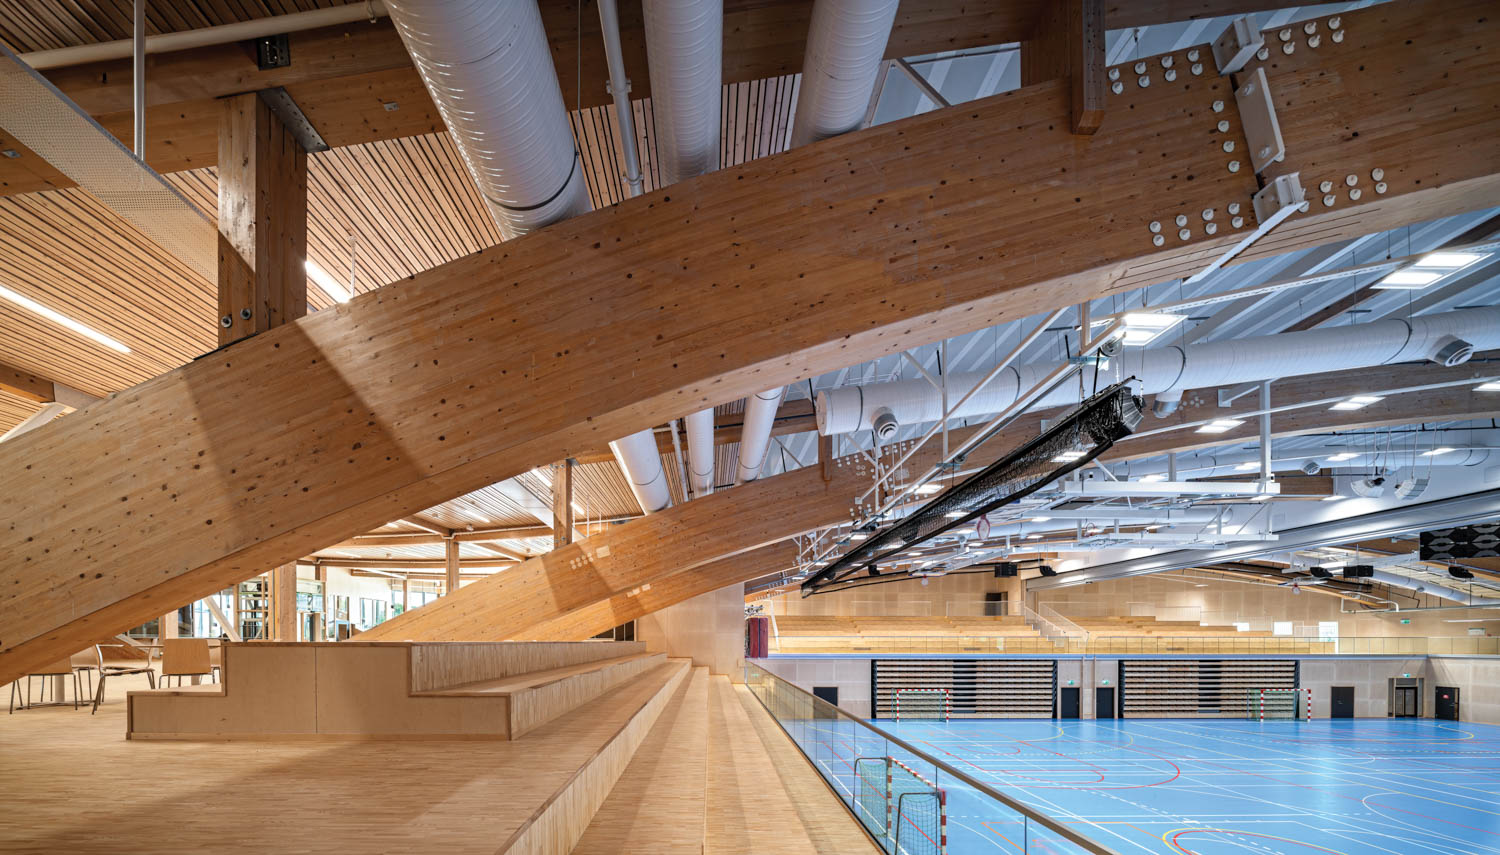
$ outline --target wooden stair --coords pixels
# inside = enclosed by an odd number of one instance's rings
[[[683,853],[786,853],[790,855],[843,855],[878,852],[792,743],[743,686],[733,686],[725,676],[709,676],[706,669],[696,668],[691,678],[680,687],[572,852],[576,855]]]

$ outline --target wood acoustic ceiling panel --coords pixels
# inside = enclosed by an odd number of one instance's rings
[[[0,37],[14,50],[20,52],[51,49],[131,38],[134,0],[74,0],[67,2],[52,0],[0,0]],[[339,0],[190,0],[186,2],[152,2],[147,4],[147,33],[154,34],[177,32],[345,4]]]

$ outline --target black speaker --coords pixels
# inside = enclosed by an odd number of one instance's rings
[[[1320,567],[1311,567],[1310,570],[1311,575],[1319,579],[1330,579],[1332,574],[1327,569]]]
[[[1012,578],[1017,576],[1018,568],[1016,564],[1012,562],[1002,562],[995,565],[994,576],[997,578]]]
[[[1458,579],[1470,580],[1474,578],[1473,572],[1463,567],[1449,567],[1448,571],[1451,576]]]
[[[1343,576],[1347,579],[1352,578],[1366,578],[1373,577],[1374,569],[1373,565],[1347,565],[1342,571]]]
[[[1038,568],[1042,576],[1047,577],[1057,576],[1056,570],[1047,565],[1040,565]]]
[[[1422,532],[1419,539],[1419,558],[1423,561],[1449,561],[1461,558],[1492,557],[1500,556],[1500,523],[1484,523],[1445,529]]]

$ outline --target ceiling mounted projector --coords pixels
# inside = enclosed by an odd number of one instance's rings
[[[1383,476],[1377,476],[1370,478],[1357,480],[1351,483],[1351,489],[1356,495],[1367,498],[1378,498],[1385,495],[1387,479]]]

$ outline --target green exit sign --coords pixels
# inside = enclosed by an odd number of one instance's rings
[[[1410,678],[1412,674],[1408,673],[1403,673],[1402,676],[1404,678]]]
[[[1108,686],[1111,682],[1107,679],[1105,679],[1101,681],[1102,685]]]
[[[1400,620],[1400,624],[1407,625],[1412,621],[1408,618],[1404,618]]]
[[[1067,685],[1072,686],[1075,684],[1075,681],[1071,679],[1067,680]]]

